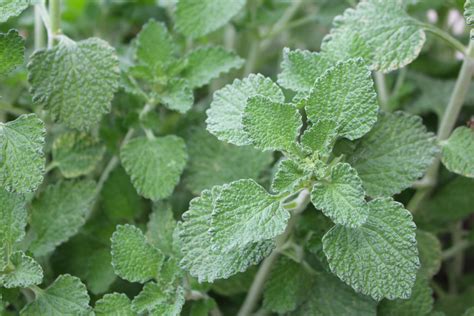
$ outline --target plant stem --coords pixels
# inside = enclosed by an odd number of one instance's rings
[[[469,88],[474,69],[474,39],[471,39],[460,71],[453,91],[446,109],[440,123],[437,135],[438,142],[440,142],[447,139],[454,127]],[[417,191],[409,203],[407,208],[413,213],[416,212],[421,203],[432,191],[437,182],[438,171],[440,166],[440,159],[439,157],[434,160],[432,164],[428,169],[424,177],[420,182],[431,184],[427,187]]]
[[[379,102],[382,110],[387,111],[388,109],[388,102],[389,98],[388,91],[384,74],[380,72],[375,72],[374,74],[376,86],[377,94],[379,98]]]
[[[453,246],[442,252],[442,260],[447,260],[455,256],[457,253],[462,252],[471,246],[473,245],[467,240],[460,240],[460,241],[453,245]]]
[[[50,22],[51,34],[52,36],[48,38],[48,46],[49,48],[53,47],[55,43],[55,39],[58,34],[60,34],[61,11],[61,0],[49,0],[49,10]]]
[[[308,189],[303,189],[295,200],[299,202],[293,210],[293,214],[289,221],[284,233],[277,237],[276,247],[266,259],[262,262],[250,288],[243,304],[238,312],[238,316],[247,316],[251,314],[260,298],[264,284],[276,260],[280,254],[280,249],[285,243],[288,238],[291,234],[296,223],[300,213],[306,208],[310,200],[310,195]]]
[[[462,273],[464,264],[464,255],[463,251],[458,251],[454,254],[452,262],[450,262],[448,270],[448,275],[449,293],[454,294],[458,293],[458,286],[457,282],[459,277]],[[453,247],[462,242],[462,221],[456,223],[452,229],[451,232]]]
[[[45,46],[44,29],[42,21],[41,12],[39,5],[35,5],[34,10],[34,49],[37,50],[41,49]]]
[[[423,27],[426,31],[431,33],[446,41],[449,44],[455,49],[463,53],[467,52],[466,51],[466,47],[459,41],[448,33],[432,24],[426,23],[420,23],[421,27]]]

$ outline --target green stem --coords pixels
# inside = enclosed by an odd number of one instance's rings
[[[280,254],[281,247],[284,246],[288,238],[292,232],[301,212],[306,208],[309,203],[310,199],[309,191],[306,189],[300,193],[296,199],[298,202],[296,206],[293,210],[293,214],[289,221],[284,233],[276,238],[276,247],[268,257],[262,262],[244,301],[237,315],[240,316],[247,316],[251,314],[260,298],[265,283],[273,266]]]
[[[59,35],[61,31],[60,32],[61,12],[61,0],[49,0],[49,11],[50,21],[51,35],[52,35],[48,40],[48,47],[50,48],[54,46],[57,35]]]
[[[467,52],[466,51],[466,47],[459,41],[448,33],[432,24],[426,23],[420,23],[421,27],[423,27],[426,31],[435,35],[442,39],[452,46],[455,49],[463,53]]]
[[[464,265],[464,251],[457,251],[454,255],[452,260],[449,265],[448,270],[448,276],[449,292],[452,294],[456,294],[458,291],[458,286],[457,282],[462,273]],[[462,222],[458,222],[452,229],[451,233],[452,239],[453,247],[457,245],[462,242]]]
[[[384,74],[380,72],[375,72],[374,74],[376,86],[377,93],[379,98],[379,102],[382,110],[387,111],[388,109],[388,102],[389,98],[388,91]]]
[[[12,106],[6,103],[0,102],[0,112],[6,112],[15,115],[19,116],[20,115],[29,113],[29,112],[23,109]]]
[[[44,47],[45,45],[44,29],[42,21],[41,12],[39,5],[35,5],[34,10],[34,46],[35,50],[38,50]]]
[[[446,249],[442,254],[442,260],[446,260],[450,259],[456,255],[457,253],[462,252],[471,246],[473,245],[467,240],[461,240],[455,244],[450,248]]]

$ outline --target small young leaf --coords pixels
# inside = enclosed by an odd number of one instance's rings
[[[25,234],[25,228],[27,224],[27,214],[24,197],[13,193],[10,193],[0,188],[0,270],[2,270],[8,262],[8,258],[11,253],[16,242],[21,241]]]
[[[277,150],[290,152],[294,149],[299,132],[302,125],[302,119],[298,110],[288,103],[281,103],[273,102],[271,99],[260,96],[256,96],[248,99],[247,104],[244,110],[242,121],[244,131],[255,147],[262,150],[268,150],[273,151]]]
[[[323,246],[331,271],[337,275],[340,279],[362,294],[369,295],[378,301],[383,298],[394,299],[399,298],[406,299],[410,297],[419,267],[419,261],[415,235],[416,228],[409,211],[405,210],[401,204],[389,198],[379,199],[369,201],[369,215],[366,222],[359,228],[348,228],[341,225],[334,226],[323,238]]]
[[[194,101],[194,97],[193,92],[187,81],[183,79],[179,78],[173,78],[167,83],[166,89],[158,94],[157,98],[162,101],[165,106],[171,110],[177,111],[181,113],[186,113],[192,106]]]
[[[274,192],[292,191],[299,185],[310,177],[304,170],[300,168],[300,165],[296,162],[290,159],[285,159],[278,162],[277,170],[273,178],[271,187]]]
[[[143,288],[143,290],[132,300],[132,307],[135,312],[141,315],[143,314],[152,315],[164,315],[175,316],[180,315],[181,309],[185,302],[184,290],[180,285],[176,288],[168,288],[154,282],[148,282]]]
[[[16,30],[9,30],[8,33],[0,33],[0,76],[4,76],[13,70],[17,67],[23,64],[24,58],[25,43],[24,39],[20,36]]]
[[[24,288],[32,285],[36,285],[41,283],[43,278],[43,271],[40,265],[32,258],[28,256],[21,251],[16,251],[11,255],[10,259],[10,263],[12,267],[7,267],[4,271],[0,271],[0,286],[7,288]]]
[[[171,135],[153,139],[149,139],[144,137],[140,137],[133,139],[124,145],[120,153],[121,160],[126,171],[130,176],[133,184],[139,194],[149,199],[156,200],[167,197],[171,194],[179,180],[186,163],[187,157],[185,142],[181,138]],[[149,172],[158,170],[161,172]]]
[[[327,216],[331,218],[336,223],[348,227],[358,227],[365,223],[369,214],[369,210],[364,198],[365,193],[362,187],[362,182],[358,176],[356,170],[346,163],[337,163],[331,170],[330,179],[326,179],[316,182],[311,193],[311,200],[314,206],[319,209]]]
[[[216,247],[226,251],[245,246],[253,243],[271,239],[284,232],[290,216],[289,212],[282,207],[278,198],[267,193],[265,189],[258,184],[253,180],[238,180],[222,187],[219,195],[215,200],[211,223],[211,230],[212,240]]]
[[[338,123],[338,135],[353,140],[361,137],[369,131],[377,120],[378,105],[371,74],[362,59],[352,59],[344,62],[339,62],[315,80],[314,88],[305,102],[307,114],[310,120],[315,122],[321,119],[333,120]]]
[[[405,12],[400,1],[388,0],[366,0],[360,2],[355,9],[351,8],[347,9],[342,15],[338,16],[334,19],[334,26],[331,30],[330,34],[323,40],[323,44],[321,50],[329,54],[338,50],[338,45],[329,45],[332,40],[341,43],[353,41],[354,37],[361,36],[365,43],[374,52],[370,63],[377,71],[388,72],[401,68],[414,60],[420,52],[425,41],[425,33],[419,23]]]
[[[131,302],[129,298],[125,294],[119,293],[113,293],[104,295],[101,299],[96,302],[94,310],[96,316],[133,316],[136,314],[132,310]]]
[[[136,43],[136,54],[135,58],[139,63],[151,68],[150,71],[155,71],[160,67],[168,65],[176,60],[175,54],[176,48],[172,38],[164,24],[150,19],[146,24],[143,25],[142,29],[137,36]]]
[[[193,128],[187,141],[188,152],[190,157],[186,175],[185,182],[190,190],[198,195],[202,190],[210,188],[216,185],[220,185],[240,179],[257,179],[260,173],[271,163],[272,159],[271,153],[264,153],[249,146],[237,146],[220,141],[204,129],[198,128]]]
[[[306,130],[301,137],[301,145],[305,148],[310,151],[319,153],[320,157],[326,158],[330,155],[335,142],[337,138],[337,123],[332,120],[318,120],[310,127]]]
[[[313,88],[315,80],[323,74],[332,64],[323,54],[297,49],[292,51],[288,48],[284,48],[283,53],[283,58],[281,64],[282,71],[278,74],[278,83],[283,87],[294,91],[303,92],[308,92]]]
[[[366,296],[357,293],[335,277],[327,273],[320,273],[315,278],[313,287],[309,289],[307,294],[308,298],[294,314],[300,316],[313,315],[336,316],[344,315],[359,316],[376,316],[376,302]]]
[[[91,38],[77,42],[63,37],[58,44],[51,49],[35,51],[28,66],[29,74],[29,81],[32,87],[33,101],[39,106],[49,110],[53,118],[65,123],[69,127],[80,130],[87,130],[98,123],[104,114],[109,112],[113,96],[118,87],[119,75],[118,59],[113,48],[106,42],[97,38]]]
[[[408,187],[424,173],[433,160],[438,150],[435,145],[433,134],[427,132],[420,117],[414,116],[401,112],[394,113],[381,113],[375,126],[357,145],[354,151],[348,158],[347,162],[355,168],[363,182],[366,193],[370,196],[390,196],[400,192]]]
[[[468,25],[473,26],[474,24],[474,1],[472,0],[466,0],[464,7],[464,16]]]
[[[416,236],[419,255],[420,261],[421,266],[418,274],[430,278],[437,274],[441,267],[442,251],[441,244],[438,238],[433,234],[425,231],[417,230]]]
[[[228,51],[220,47],[205,47],[203,48],[199,48],[191,52],[185,57],[186,65],[181,76],[188,81],[191,88],[198,88],[208,83],[213,79],[218,78],[221,74],[229,71],[234,68],[240,68],[245,61],[236,54],[234,52]]]
[[[164,258],[163,254],[158,250],[149,244],[140,229],[132,225],[118,225],[111,239],[112,243],[111,249],[112,257],[112,263],[115,273],[122,278],[131,282],[138,282],[143,283],[157,276],[163,262]]]
[[[65,275],[60,275],[47,289],[43,290],[37,294],[36,300],[29,304],[21,311],[21,315],[30,316],[46,315],[51,316],[76,315],[89,315],[91,311],[89,304],[89,297],[85,285],[81,282],[79,278],[67,274]]]
[[[196,38],[207,34],[223,26],[243,8],[245,4],[245,0],[179,0],[176,9],[176,26],[179,31],[192,38]]]
[[[94,170],[98,162],[100,162],[105,151],[105,147],[97,140],[85,133],[79,132],[66,132],[55,139],[52,150],[53,160],[58,166],[61,172],[65,178],[72,178],[88,174]]]
[[[13,121],[5,123],[0,122],[0,185],[9,191],[23,193],[35,191],[43,179],[45,159],[43,152],[43,148],[45,140],[45,130],[44,123],[34,114],[22,115]]]
[[[165,255],[170,256],[174,254],[173,243],[173,237],[174,233],[177,223],[173,216],[173,212],[169,204],[158,202],[153,207],[153,211],[150,216],[147,226],[147,230],[146,235],[147,239],[150,244],[164,253]]]
[[[181,251],[183,255],[180,266],[194,276],[198,278],[199,282],[212,282],[216,279],[227,278],[239,272],[243,272],[250,266],[258,263],[270,253],[274,247],[274,243],[270,241],[265,241],[247,245],[243,245],[228,252],[222,252],[214,247],[209,233],[211,217],[213,205],[223,186],[217,186],[210,190],[204,190],[201,195],[190,202],[189,210],[183,214],[183,221],[179,227],[179,238],[181,245]]]
[[[467,127],[457,127],[442,148],[442,155],[441,159],[443,163],[449,171],[462,175],[466,177],[474,178],[474,130]]]
[[[12,17],[20,15],[30,4],[30,0],[0,0],[0,23],[6,22],[10,17]]]
[[[269,98],[274,102],[284,102],[284,96],[280,88],[273,82],[269,79],[259,74],[252,74],[243,80],[237,79],[234,82],[215,92],[210,108],[207,111],[207,129],[219,139],[236,145],[250,145],[251,143],[243,129],[242,120],[243,111],[246,106],[248,98],[259,95]]]
[[[59,245],[66,241],[77,233],[80,227],[84,225],[87,216],[91,211],[92,206],[95,199],[95,182],[88,180],[81,180],[79,181],[64,181],[50,186],[36,199],[32,202],[31,211],[31,220],[30,225],[34,238],[31,243],[29,249],[36,256],[42,256],[51,252]]]

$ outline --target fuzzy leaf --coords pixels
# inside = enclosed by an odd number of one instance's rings
[[[191,52],[185,57],[186,65],[181,76],[188,81],[191,88],[198,88],[208,83],[213,79],[218,78],[221,74],[229,71],[234,68],[240,68],[245,61],[232,51],[228,51],[220,47],[205,47],[203,48],[199,48]]]
[[[139,314],[156,315],[156,316],[163,315],[175,316],[180,315],[180,313],[185,301],[184,293],[184,289],[180,286],[176,288],[167,288],[160,284],[153,282],[148,282],[143,288],[143,289],[133,300],[132,307],[135,312]]]
[[[303,301],[311,287],[313,279],[309,273],[298,263],[286,257],[280,257],[271,271],[269,277],[264,286],[263,299],[263,307],[267,310],[281,314],[292,311]]]
[[[291,50],[288,48],[284,48],[283,53],[283,58],[281,64],[282,71],[278,74],[278,83],[285,88],[295,91],[302,92],[308,92],[313,88],[315,80],[323,74],[326,70],[332,66],[332,64],[325,55],[316,52],[312,52],[305,50],[295,49],[297,50]]]
[[[96,139],[86,133],[78,132],[66,132],[55,139],[52,150],[53,160],[58,166],[65,178],[72,178],[88,174],[94,170],[97,164],[102,158],[106,148]]]
[[[420,117],[414,116],[401,112],[394,113],[381,113],[375,126],[357,145],[354,151],[348,158],[347,162],[355,168],[363,182],[366,193],[370,196],[391,196],[407,188],[416,180],[421,177],[433,160],[438,150],[434,143],[434,138],[432,133],[427,132]]]
[[[145,24],[143,25],[142,29],[137,36],[136,43],[136,52],[135,59],[140,63],[150,67],[152,71],[155,71],[157,67],[163,67],[175,61],[176,59],[175,54],[176,48],[172,39],[164,23],[158,22],[154,20],[150,20]]]
[[[91,211],[95,197],[95,182],[88,180],[82,180],[78,181],[63,181],[49,186],[38,198],[33,201],[31,208],[31,219],[30,226],[34,237],[30,245],[29,249],[36,256],[42,256],[50,253],[59,245],[63,243],[78,232],[79,228],[83,226],[88,215]]]
[[[216,199],[223,187],[221,186],[216,186],[211,190],[204,190],[200,196],[191,200],[189,210],[183,214],[183,221],[179,227],[179,239],[181,243],[181,250],[183,257],[180,263],[181,267],[189,272],[193,276],[198,278],[200,282],[212,282],[216,279],[227,278],[239,272],[243,272],[250,266],[258,263],[270,253],[275,245],[270,241],[265,241],[241,246],[226,253],[217,249],[213,245],[209,232],[212,210]]]
[[[321,119],[333,120],[338,123],[338,135],[353,140],[361,137],[369,131],[377,120],[378,105],[371,74],[362,59],[353,59],[338,63],[315,80],[314,88],[306,101],[305,106],[309,119],[315,122]]]
[[[319,209],[327,216],[331,218],[336,223],[348,227],[358,227],[364,223],[367,219],[369,212],[367,205],[364,198],[365,194],[362,186],[362,182],[358,176],[356,170],[346,163],[340,163],[332,167],[329,180],[324,179],[316,183],[313,188],[311,194],[311,200],[314,206]]]
[[[96,302],[94,310],[96,316],[135,316],[134,312],[132,311],[131,302],[129,298],[125,294],[121,293],[113,293],[109,294],[105,294],[101,299]]]
[[[191,130],[190,136],[187,140],[187,145],[190,159],[187,169],[185,181],[187,185],[193,192],[198,193],[215,185],[220,185],[240,179],[246,179],[248,178],[257,179],[259,175],[271,162],[272,158],[270,153],[264,153],[249,146],[242,146],[240,147],[220,141],[204,129],[196,128]]]
[[[177,111],[181,113],[186,113],[192,106],[194,101],[194,97],[193,92],[187,81],[183,79],[179,78],[174,78],[168,82],[165,90],[158,94],[158,98],[162,101],[167,108]]]
[[[29,81],[32,87],[33,101],[39,106],[49,111],[52,117],[64,123],[69,127],[81,130],[87,130],[99,123],[103,114],[109,113],[113,96],[118,87],[119,76],[118,59],[113,48],[106,42],[97,38],[90,38],[82,41],[76,42],[64,37],[53,49],[35,51],[28,66],[29,74]]]
[[[186,146],[183,140],[176,136],[171,135],[153,139],[149,139],[144,137],[140,137],[133,139],[124,145],[121,150],[120,155],[124,168],[131,178],[132,183],[139,194],[149,199],[156,200],[167,197],[172,193],[174,188],[178,182],[187,160]]]
[[[441,267],[442,253],[441,243],[435,235],[431,233],[419,230],[417,230],[416,236],[418,249],[419,253],[420,262],[421,266],[419,271],[419,275],[423,275],[429,278],[437,274]]]
[[[0,0],[0,23],[6,22],[10,17],[12,17],[20,15],[30,4],[30,0]]]
[[[360,316],[376,316],[376,302],[366,296],[357,293],[332,275],[325,273],[319,273],[315,279],[313,287],[308,290],[307,299],[298,309],[294,314],[299,316],[312,315],[337,316],[343,315]]]
[[[153,212],[151,213],[150,218],[147,225],[147,230],[146,235],[147,239],[150,244],[164,253],[164,254],[169,256],[174,254],[173,245],[173,237],[174,233],[177,223],[174,217],[173,212],[170,205],[163,203],[156,203],[153,208]]]
[[[304,170],[300,168],[299,164],[292,160],[288,159],[284,159],[278,163],[277,170],[273,178],[271,187],[273,191],[278,192],[287,191],[285,190],[292,191],[298,187],[301,183],[309,178],[308,174],[305,174]]]
[[[20,251],[16,251],[11,255],[10,260],[11,267],[7,267],[4,271],[0,271],[0,286],[7,288],[24,288],[33,285],[37,285],[41,283],[43,278],[43,271],[40,265],[32,258]]]
[[[466,177],[474,178],[474,130],[467,127],[458,127],[453,132],[442,148],[442,155],[441,160],[448,170]]]
[[[302,125],[302,121],[300,113],[292,104],[272,102],[272,100],[261,96],[256,96],[248,99],[247,104],[244,110],[242,121],[244,130],[254,146],[259,149],[273,151],[277,150],[284,151],[291,151],[294,149],[299,132]]]
[[[271,195],[262,187],[253,180],[239,180],[223,186],[218,197],[215,200],[211,223],[211,230],[212,240],[216,247],[226,251],[230,251],[235,248],[242,247],[253,243],[271,239],[284,232],[285,228],[290,216],[289,212],[281,206],[278,198]]]
[[[251,141],[247,136],[243,129],[242,120],[243,111],[246,106],[248,98],[259,95],[269,98],[274,102],[284,102],[284,95],[278,86],[269,79],[259,74],[252,74],[243,80],[237,79],[232,83],[215,92],[210,108],[207,111],[207,129],[219,139],[236,145],[250,145]]]
[[[365,224],[357,228],[347,228],[341,225],[334,226],[323,238],[323,249],[326,255],[331,271],[337,275],[340,279],[362,294],[369,295],[378,301],[383,298],[394,299],[399,298],[406,299],[410,297],[419,265],[418,253],[415,236],[416,227],[409,212],[399,203],[394,201],[390,198],[376,199],[369,202],[369,215]]]
[[[75,315],[89,315],[91,311],[89,304],[89,297],[85,285],[81,282],[79,278],[67,274],[65,275],[61,275],[46,289],[39,292],[36,300],[29,304],[21,311],[21,315],[28,316],[40,316],[45,315],[52,316]]]
[[[164,259],[163,254],[158,250],[149,244],[140,229],[132,225],[127,224],[118,226],[111,239],[112,243],[111,249],[112,257],[112,263],[115,273],[122,278],[131,282],[138,282],[143,283],[157,276]]]
[[[467,24],[473,26],[474,24],[474,1],[472,0],[466,0],[464,7],[464,15]]]
[[[400,1],[390,0],[364,0],[359,3],[355,9],[351,8],[347,9],[342,15],[338,16],[334,19],[334,26],[324,40],[321,50],[329,54],[334,51],[338,51],[338,45],[330,45],[330,41],[336,41],[342,43],[353,40],[355,36],[360,36],[373,53],[370,63],[374,69],[386,73],[400,68],[412,62],[419,54],[425,41],[425,33],[419,23],[405,12]]]
[[[0,185],[9,191],[23,193],[35,191],[41,183],[43,179],[45,159],[43,151],[43,147],[45,142],[45,130],[44,123],[34,114],[26,114],[19,117],[13,121],[5,123],[0,122]]]
[[[27,214],[24,197],[13,193],[10,193],[0,188],[0,270],[2,270],[8,262],[9,257],[13,251],[15,243],[21,241],[25,235],[25,230],[27,223]]]
[[[310,151],[319,153],[320,157],[326,158],[329,157],[337,137],[337,123],[332,120],[317,120],[311,127],[306,130],[301,137],[301,145],[305,148]]]
[[[176,28],[182,33],[192,38],[196,38],[207,34],[216,30],[224,25],[240,11],[244,7],[246,0],[179,0],[176,9]]]
[[[16,30],[9,30],[8,33],[0,33],[0,76],[4,76],[13,70],[17,67],[23,64],[24,59],[25,43],[24,39],[20,36]]]

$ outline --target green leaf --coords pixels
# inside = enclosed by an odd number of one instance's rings
[[[88,215],[91,211],[95,197],[95,182],[88,180],[81,180],[79,181],[64,181],[51,185],[36,199],[32,202],[30,227],[32,231],[33,237],[29,250],[36,256],[43,256],[48,254],[54,250],[57,246],[63,243],[78,232],[79,228],[83,226]]]
[[[354,32],[350,39],[343,37],[333,37],[329,35],[324,38],[321,45],[322,49],[321,54],[327,59],[334,63],[345,60],[358,57],[363,58],[365,63],[368,64],[373,60],[374,54],[371,47],[369,47],[364,38],[358,33]]]
[[[188,81],[191,88],[199,88],[208,83],[213,79],[218,78],[221,74],[229,71],[234,68],[240,68],[245,61],[235,53],[230,51],[228,51],[221,47],[205,47],[203,48],[199,48],[191,52],[185,57],[186,65],[181,76]]]
[[[2,271],[0,271],[0,286],[7,288],[24,288],[32,285],[36,285],[41,283],[43,278],[43,271],[40,265],[32,258],[28,256],[21,251],[15,251],[11,256],[9,265]]]
[[[428,232],[417,230],[416,236],[421,267],[420,266],[419,275],[424,275],[429,278],[430,278],[437,274],[441,267],[442,251],[441,244],[436,236]]]
[[[294,91],[303,92],[308,92],[313,88],[316,78],[320,77],[332,64],[325,55],[316,52],[312,52],[305,50],[295,49],[297,50],[291,50],[288,48],[284,48],[283,53],[283,58],[281,64],[281,71],[278,75],[278,83],[283,87]]]
[[[30,0],[0,0],[0,23],[6,22],[10,17],[14,17],[20,15],[30,4]]]
[[[106,42],[97,38],[91,38],[78,42],[62,37],[59,43],[51,49],[36,51],[32,56],[28,66],[30,83],[32,88],[33,100],[37,106],[43,107],[50,112],[52,117],[64,123],[69,127],[81,130],[86,130],[98,124],[104,114],[110,111],[112,98],[118,87],[119,76],[118,59],[113,48]]]
[[[16,30],[9,30],[8,33],[0,33],[0,76],[4,76],[13,70],[17,67],[23,64],[24,59],[25,43],[24,39],[20,36]]]
[[[185,166],[187,158],[186,147],[184,141],[176,136],[170,135],[153,139],[149,139],[144,137],[140,137],[133,139],[124,145],[121,150],[120,155],[123,165],[126,171],[130,176],[133,184],[139,194],[149,199],[156,200],[167,197],[172,193],[179,180]],[[161,172],[150,172],[159,170]]]
[[[161,251],[166,255],[171,256],[176,252],[173,248],[173,237],[174,233],[177,223],[174,217],[173,212],[169,204],[161,203],[156,203],[153,207],[153,211],[150,216],[147,226],[147,231],[146,235],[148,242]]]
[[[242,120],[243,111],[246,106],[248,98],[259,95],[269,98],[274,102],[284,102],[284,95],[278,86],[269,79],[259,74],[252,74],[243,80],[237,79],[232,83],[215,92],[210,108],[207,111],[207,129],[219,139],[236,145],[250,145],[251,143],[243,129]]]
[[[243,128],[248,137],[256,148],[263,150],[270,150],[291,151],[294,149],[299,132],[302,126],[302,119],[298,110],[289,103],[284,103],[274,102],[268,98],[260,96],[255,96],[248,99],[243,115],[242,120]]]
[[[474,1],[470,0],[466,0],[464,7],[464,16],[468,25],[473,26],[474,24]]]
[[[311,193],[311,200],[314,206],[319,209],[327,216],[331,218],[336,223],[348,227],[358,227],[365,223],[369,214],[369,210],[365,201],[365,193],[362,187],[362,182],[358,176],[356,170],[346,163],[339,163],[331,168],[330,178],[316,182]]]
[[[310,178],[310,175],[303,170],[298,163],[289,159],[285,159],[278,162],[276,174],[274,175],[271,187],[274,192],[293,191],[297,189],[302,183]]]
[[[312,126],[305,130],[305,131],[301,137],[301,145],[306,149],[310,151],[318,153],[323,159],[327,159],[331,153],[333,147],[337,138],[337,123],[332,120],[317,120]]]
[[[98,140],[87,134],[82,132],[66,132],[54,140],[52,151],[53,159],[53,163],[58,165],[61,172],[65,178],[72,178],[91,173],[95,168],[97,164],[102,158],[106,149]]]
[[[13,250],[15,243],[21,241],[25,235],[25,230],[27,223],[27,214],[24,197],[13,193],[10,193],[0,188],[0,271],[8,264],[8,259]]]
[[[185,301],[184,293],[184,289],[180,287],[173,289],[164,288],[160,285],[153,282],[149,282],[144,286],[142,291],[133,299],[132,306],[135,313],[160,316],[158,315],[168,315],[173,316],[180,315],[180,313]]]
[[[375,126],[357,145],[353,153],[349,156],[347,161],[357,170],[367,194],[371,196],[390,196],[400,192],[405,189],[422,176],[433,160],[438,151],[434,143],[434,137],[432,133],[428,133],[420,117],[414,116],[401,112],[381,113]]]
[[[298,263],[286,257],[281,256],[272,269],[268,278],[264,286],[263,299],[263,307],[267,310],[281,314],[293,311],[303,301],[311,287],[313,280],[311,275]]]
[[[401,68],[410,63],[419,55],[425,41],[425,34],[419,22],[411,17],[404,11],[403,6],[399,1],[373,0],[369,0],[360,2],[355,9],[351,8],[347,9],[342,15],[338,16],[334,19],[334,26],[331,30],[330,34],[323,40],[323,44],[321,50],[329,54],[338,50],[338,45],[330,45],[331,41],[336,41],[340,43],[353,41],[355,36],[360,36],[373,53],[372,59],[369,64],[376,70],[386,73]]]
[[[383,298],[394,299],[399,298],[406,299],[410,297],[419,265],[418,253],[415,236],[416,227],[409,211],[405,210],[401,204],[389,198],[378,199],[368,202],[369,210],[369,215],[365,224],[357,228],[347,228],[341,225],[334,226],[323,238],[323,248],[328,260],[331,271],[337,275],[340,279],[362,294],[369,295],[377,301]]]
[[[143,25],[142,29],[138,34],[136,40],[136,53],[135,58],[139,63],[151,68],[151,71],[156,71],[156,68],[168,65],[176,60],[175,54],[176,48],[172,38],[164,24],[151,19],[147,23]]]
[[[75,315],[89,315],[91,311],[89,304],[89,297],[85,285],[81,282],[79,278],[67,274],[65,275],[60,275],[48,288],[37,293],[36,300],[26,306],[21,312],[21,316],[52,316]]]
[[[412,290],[412,294],[409,299],[383,300],[378,307],[378,311],[380,315],[395,316],[413,316],[428,315],[431,311],[433,307],[433,292],[429,285],[429,280],[424,277],[417,277],[417,279]]]
[[[313,287],[308,290],[307,299],[295,313],[295,315],[302,315],[300,316],[311,315],[338,316],[342,315],[361,316],[376,316],[376,302],[366,296],[356,293],[352,289],[330,274],[325,273],[321,273],[316,276]]]
[[[125,294],[121,293],[113,293],[109,294],[105,294],[101,299],[96,302],[94,310],[96,316],[133,316],[135,315],[132,309],[131,302],[129,298]]]
[[[224,25],[232,19],[244,6],[246,1],[244,0],[179,0],[176,9],[176,28],[183,34],[192,38],[196,38],[207,34],[216,30]]]
[[[178,78],[174,78],[168,82],[167,86],[162,92],[158,93],[158,99],[162,101],[167,108],[177,111],[181,113],[186,113],[192,106],[194,101],[194,97],[193,92],[187,81],[183,79]]]
[[[190,157],[186,175],[185,182],[190,190],[195,193],[199,194],[202,190],[210,188],[215,185],[220,185],[240,179],[246,179],[248,178],[257,179],[261,172],[271,163],[272,159],[271,153],[264,153],[249,146],[242,146],[240,147],[220,141],[204,129],[198,128],[192,128],[187,142],[188,152]]]
[[[116,230],[113,234],[111,239],[112,243],[111,249],[112,257],[112,263],[115,273],[122,278],[131,282],[138,282],[143,283],[157,276],[163,262],[164,258],[163,254],[158,250],[148,243],[140,229],[132,225],[127,224],[123,225],[118,225]]]
[[[41,183],[43,179],[45,159],[43,151],[46,131],[43,122],[34,114],[26,114],[19,117],[13,121],[5,123],[0,122],[0,185],[9,191],[14,191],[19,193],[34,192]]]
[[[250,244],[273,238],[284,232],[290,216],[289,212],[281,206],[281,203],[278,197],[270,195],[266,190],[253,180],[248,179],[244,180],[239,180],[223,186],[215,201],[212,216],[210,232],[212,236],[212,240],[216,247],[221,249],[227,251]]]
[[[369,131],[377,120],[378,105],[371,74],[362,59],[351,59],[344,62],[339,62],[315,80],[314,87],[305,103],[306,112],[310,120],[315,122],[321,119],[333,120],[338,123],[338,135],[353,140],[361,137]]]
[[[181,243],[181,250],[183,257],[180,263],[181,267],[189,272],[193,276],[198,278],[200,282],[212,282],[216,279],[227,278],[239,272],[243,272],[250,266],[258,263],[270,253],[274,247],[274,243],[270,241],[265,241],[241,246],[228,252],[224,252],[216,248],[211,241],[211,236],[209,233],[211,217],[213,205],[223,186],[217,186],[210,190],[204,190],[201,195],[190,202],[189,210],[183,214],[183,221],[179,227],[179,239]]]
[[[458,127],[453,132],[447,141],[442,145],[442,154],[441,159],[443,163],[449,171],[462,175],[466,177],[474,178],[474,130],[467,127]]]

